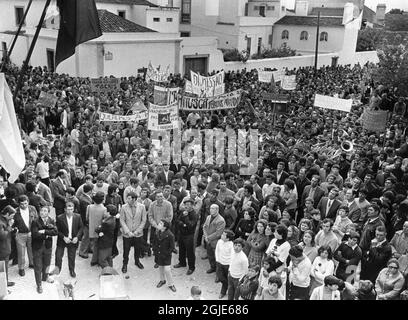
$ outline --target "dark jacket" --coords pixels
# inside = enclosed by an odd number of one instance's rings
[[[86,220],[86,213],[88,205],[92,204],[92,200],[90,197],[83,195],[80,197],[79,198],[79,213],[80,215],[84,226],[88,226],[88,222]]]
[[[56,227],[57,225],[58,233],[57,246],[64,247],[67,245],[63,239],[64,237],[68,237],[69,236],[69,232],[67,219],[66,214],[62,214],[58,216],[57,215]],[[79,214],[75,213],[73,214],[72,231],[72,239],[79,236],[80,231],[82,232],[83,225],[82,220]],[[79,241],[73,245],[78,246]]]
[[[236,297],[237,298],[241,297],[244,300],[254,300],[258,287],[259,283],[258,282],[257,276],[251,278],[250,279],[248,275],[245,275],[239,282],[237,290]]]
[[[17,228],[19,233],[29,233],[31,230],[31,225],[32,223],[38,216],[36,209],[32,206],[30,205],[28,206],[29,212],[29,223],[28,227],[25,223],[21,215],[20,208],[17,208],[16,212],[14,216],[14,222],[13,227]]]
[[[157,245],[157,249],[155,257],[155,263],[156,263],[160,266],[167,266],[171,265],[171,261],[172,253],[173,249],[175,248],[174,237],[173,233],[169,230],[165,230],[167,231],[161,232],[159,231],[157,235],[158,242]]]
[[[11,252],[11,244],[12,228],[8,226],[8,221],[4,216],[0,215],[0,260],[3,260],[9,256]]]
[[[101,226],[96,227],[95,232],[99,234],[101,232],[104,234],[98,238],[98,248],[105,249],[113,247],[114,231],[116,224],[116,220],[114,216],[109,216],[102,220]]]
[[[54,208],[57,210],[62,210],[65,208],[66,194],[66,189],[64,189],[64,186],[58,177],[57,179],[51,180],[50,186],[54,200]]]
[[[27,195],[29,199],[29,204],[35,207],[37,211],[38,212],[39,212],[41,207],[43,206],[47,206],[48,204],[42,196],[33,192],[28,194]]]
[[[183,236],[190,235],[194,235],[198,220],[199,216],[198,215],[194,209],[193,209],[187,213],[189,214],[185,216],[183,213],[185,211],[180,211],[177,221],[179,233]]]
[[[32,250],[38,250],[44,245],[46,249],[52,249],[52,237],[58,235],[58,231],[53,218],[47,217],[46,221],[43,221],[41,217],[39,217],[33,221],[31,225],[32,241]],[[45,230],[45,233],[39,233],[40,230]]]
[[[372,247],[367,250],[363,250],[362,258],[361,263],[361,267],[360,280],[369,280],[373,283],[375,283],[377,277],[380,271],[387,266],[387,262],[392,256],[392,250],[391,246],[387,240],[381,246],[377,247]]]
[[[336,270],[336,276],[344,281],[347,281],[347,277],[354,273],[361,259],[362,255],[361,248],[357,245],[354,250],[349,246],[346,243],[342,243],[336,250],[333,255],[334,259],[338,261],[339,263]],[[345,262],[349,259],[349,263]]]
[[[384,224],[379,217],[373,221],[370,222],[369,220],[366,222],[363,228],[359,245],[363,251],[368,250],[370,247],[371,242],[375,237],[375,231],[378,226],[384,226]]]
[[[245,220],[243,217],[238,223],[236,228],[235,231],[235,236],[236,238],[240,237],[245,240],[249,237],[244,233],[248,233],[250,234],[253,230],[255,222],[251,219],[252,220]]]
[[[313,199],[314,201],[314,208],[317,208],[317,206],[321,198],[324,196],[325,192],[320,186],[317,186],[317,188],[315,191]],[[311,186],[312,185],[309,185],[304,188],[304,190],[302,196],[301,206],[303,207],[305,203],[305,201],[308,197],[310,192]]]

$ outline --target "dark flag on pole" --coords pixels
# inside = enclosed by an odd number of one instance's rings
[[[99,37],[102,35],[98,14],[94,0],[57,0],[57,4],[60,14],[60,27],[58,35],[56,50],[56,56],[55,60],[56,66],[61,62],[73,55],[75,52],[75,47],[80,44]]]

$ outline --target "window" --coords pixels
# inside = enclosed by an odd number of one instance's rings
[[[244,16],[248,16],[248,9],[249,11],[248,3],[245,3],[245,11]]]
[[[281,39],[289,39],[289,31],[287,30],[283,30],[282,33]]]
[[[119,11],[118,9],[118,16],[122,18],[126,19],[126,11],[122,10]]]
[[[7,44],[6,42],[2,42],[2,57],[5,58],[7,57]]]
[[[15,11],[16,25],[21,25],[19,24],[23,21],[24,11],[24,7],[15,7]],[[25,20],[23,24],[24,26],[25,24]]]
[[[267,10],[271,11],[275,11],[275,6],[267,6]]]
[[[258,38],[257,53],[259,55],[261,54],[262,44],[262,38]]]
[[[272,45],[273,37],[273,36],[271,33],[268,37],[268,44],[271,45]]]
[[[173,0],[168,0],[168,7],[173,7]]]
[[[328,39],[328,33],[326,32],[321,32],[320,37],[320,41],[326,41],[327,43]]]
[[[166,18],[167,23],[168,22],[172,22],[173,20],[173,18]]]
[[[190,32],[181,32],[180,35],[182,37],[190,37]]]
[[[153,20],[155,22],[160,22],[160,18],[158,17],[154,17]]]
[[[184,23],[191,23],[191,0],[182,0],[181,11],[181,22]]]
[[[54,72],[55,70],[55,51],[52,49],[46,49],[47,63],[47,67],[50,72]]]
[[[265,17],[265,6],[260,6],[259,9],[259,14],[261,17]]]
[[[300,40],[308,40],[308,38],[309,36],[307,31],[302,31],[300,36]]]
[[[282,11],[285,11],[286,10],[285,6],[282,6]]]
[[[246,50],[248,54],[248,56],[250,56],[251,50],[251,38],[247,37],[246,36],[247,44],[247,48]]]

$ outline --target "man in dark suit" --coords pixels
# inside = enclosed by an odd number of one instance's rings
[[[83,226],[81,237],[81,243],[79,249],[79,256],[85,259],[88,259],[88,254],[90,250],[89,227],[86,218],[86,213],[88,205],[93,204],[92,197],[92,192],[93,188],[90,184],[85,184],[83,188],[83,192],[79,199],[79,212],[82,220]]]
[[[41,207],[46,206],[49,204],[44,200],[42,196],[38,195],[35,191],[36,186],[35,185],[34,183],[30,182],[29,181],[26,185],[27,195],[29,199],[29,204],[35,207],[37,211],[38,212],[39,212]]]
[[[39,210],[39,217],[33,221],[31,226],[32,240],[32,247],[34,263],[34,271],[37,288],[37,292],[41,294],[43,292],[42,287],[42,281],[51,281],[48,276],[48,270],[50,265],[52,253],[52,237],[58,235],[58,231],[54,221],[49,216],[49,208],[45,206]]]
[[[59,170],[56,176],[56,178],[51,181],[51,189],[54,200],[54,207],[56,211],[56,216],[63,214],[64,212],[66,197],[66,190],[68,186],[66,185],[65,180],[65,173],[63,170]]]
[[[283,185],[285,180],[289,177],[289,175],[285,170],[284,172],[285,164],[284,162],[279,162],[277,166],[277,170],[273,170],[272,173],[276,178],[276,183],[280,185]]]
[[[163,185],[170,185],[173,183],[171,183],[173,179],[174,175],[174,172],[169,170],[170,165],[168,163],[164,163],[163,165],[163,169],[157,176],[157,180],[163,183]]]
[[[80,157],[81,163],[85,163],[89,158],[91,155],[96,160],[99,154],[99,148],[98,146],[94,144],[94,140],[91,136],[88,140],[88,144],[82,147],[80,154]]]
[[[29,261],[29,267],[33,269],[33,262],[31,230],[31,224],[38,216],[37,212],[35,207],[29,205],[29,198],[25,195],[21,195],[18,199],[19,207],[18,207],[14,216],[14,223],[13,227],[18,229],[18,231],[16,235],[19,275],[24,277],[25,273],[24,269],[25,265],[25,252],[27,248],[27,252]]]
[[[62,259],[64,254],[65,248],[67,248],[68,254],[68,264],[71,277],[76,278],[75,267],[75,261],[76,251],[78,247],[78,235],[82,232],[83,226],[80,214],[74,213],[74,203],[68,201],[65,206],[65,214],[58,216],[56,224],[57,225],[58,233],[57,246],[55,256],[55,269],[52,274],[59,274],[62,267]]]
[[[338,194],[338,189],[336,188],[332,188],[329,193],[327,197],[322,197],[319,202],[317,208],[320,211],[322,219],[326,218],[330,218],[334,221],[336,219],[337,211],[341,204],[342,203],[338,200],[336,198]]]
[[[302,202],[301,207],[304,207],[305,203],[306,198],[312,198],[314,201],[314,207],[317,208],[317,206],[321,198],[324,196],[325,192],[319,185],[320,183],[320,177],[317,175],[313,175],[312,179],[311,180],[311,184],[305,187],[305,188],[302,195]]]
[[[130,156],[134,149],[133,145],[130,144],[128,136],[123,139],[123,144],[122,142],[119,146],[119,152],[125,153],[129,156]]]

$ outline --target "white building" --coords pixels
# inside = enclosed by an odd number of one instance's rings
[[[75,55],[62,62],[58,67],[58,73],[65,73],[75,76],[87,76],[94,77],[114,75],[118,77],[136,75],[138,69],[146,67],[150,61],[153,65],[170,66],[170,72],[175,73],[189,72],[190,68],[203,73],[219,68],[223,63],[222,53],[217,48],[216,37],[193,38],[184,40],[180,37],[179,28],[179,9],[172,7],[161,7],[145,0],[96,0],[103,35],[97,39],[89,41],[77,47]],[[59,25],[59,14],[54,0],[48,9],[44,28],[42,28],[30,62],[33,66],[47,66],[53,71],[56,42]],[[3,54],[8,50],[28,2],[21,0],[1,0],[0,5],[2,16],[0,23],[0,38]],[[26,56],[46,0],[34,0],[25,21],[24,26],[11,56],[12,62],[21,65]]]

